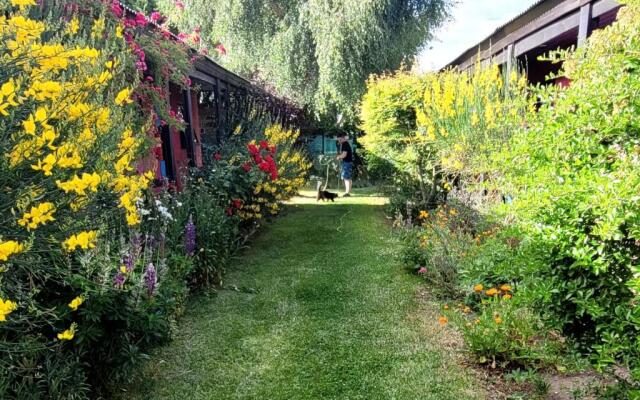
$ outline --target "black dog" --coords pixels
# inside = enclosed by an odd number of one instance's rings
[[[319,182],[318,186],[317,197],[317,201],[329,201],[334,202],[337,197],[338,199],[339,195],[325,190],[322,190],[321,185]]]

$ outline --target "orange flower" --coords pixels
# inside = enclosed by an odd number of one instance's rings
[[[505,284],[501,286],[500,289],[501,290],[505,292],[510,292],[512,291],[512,287],[510,286],[511,285]]]
[[[502,324],[503,322],[502,318],[500,316],[496,316],[494,319],[496,324]]]
[[[491,297],[496,295],[500,292],[496,289],[494,288],[490,288],[492,289],[487,290],[485,294]]]
[[[513,296],[510,294],[506,294],[502,297],[507,300],[508,300],[512,298]]]
[[[484,290],[484,286],[481,284],[476,284],[473,289],[476,293],[479,293],[483,291]]]
[[[448,305],[444,305],[443,309],[444,307],[444,310],[449,310],[449,306]]]
[[[480,319],[477,319],[473,322],[477,325],[480,324],[481,320],[480,322]]]
[[[463,312],[463,313],[467,314],[471,312],[471,311],[470,307],[464,307]]]
[[[438,323],[442,326],[446,325],[448,322],[448,318],[444,316],[441,316],[438,321],[440,322]]]

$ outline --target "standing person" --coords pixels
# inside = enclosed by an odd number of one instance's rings
[[[341,133],[336,137],[338,138],[339,150],[337,158],[338,160],[342,160],[342,172],[341,177],[344,181],[345,185],[345,193],[343,197],[350,197],[350,194],[352,186],[353,162],[353,151],[350,144],[347,139],[347,133]]]

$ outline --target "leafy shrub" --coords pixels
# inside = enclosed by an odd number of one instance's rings
[[[472,313],[468,307],[461,310],[450,311],[448,314],[461,331],[468,348],[475,356],[480,364],[491,364],[494,368],[498,366],[502,368],[532,368],[537,369],[556,365],[561,358],[563,345],[559,336],[549,332],[537,313],[528,307],[520,305],[512,298],[510,292],[504,293],[501,298],[500,295],[488,296],[479,303],[479,314]],[[493,288],[481,294],[492,293]]]
[[[638,365],[639,355],[638,339],[640,310],[637,305],[640,222],[638,189],[640,182],[639,168],[640,130],[640,70],[636,67],[640,48],[640,3],[632,0],[620,13],[618,22],[606,29],[596,32],[585,47],[556,57],[566,58],[564,72],[574,83],[567,89],[543,89],[538,92],[542,105],[538,113],[531,116],[528,129],[517,131],[507,151],[502,153],[499,185],[513,194],[514,203],[503,212],[514,216],[527,235],[534,240],[541,256],[539,270],[546,274],[553,287],[550,306],[564,333],[574,338],[583,350],[596,350],[599,354],[598,363],[602,366],[622,360]]]
[[[455,256],[445,260],[442,254],[452,254],[449,237],[456,238],[456,233],[447,233],[447,241],[436,237],[430,245],[419,249],[413,236],[408,257],[425,264],[438,259],[463,287],[474,281],[493,285],[504,281],[519,285],[519,305],[536,313],[550,329],[558,329],[580,351],[591,354],[597,366],[603,368],[619,362],[631,366],[635,377],[640,376],[640,310],[638,306],[640,243],[639,213],[640,153],[640,1],[631,0],[621,9],[617,23],[594,33],[586,45],[574,51],[551,54],[550,59],[564,62],[564,73],[573,82],[569,88],[546,87],[528,88],[511,76],[508,85],[501,84],[495,67],[470,74],[452,71],[419,77],[403,73],[371,80],[362,112],[369,150],[387,159],[399,173],[412,178],[399,193],[410,195],[418,181],[421,193],[404,202],[434,207],[455,195],[500,227],[488,237],[476,237],[481,228],[472,233],[477,243],[465,257]],[[446,196],[431,196],[440,185]],[[539,102],[539,110],[533,110],[532,99]],[[413,212],[407,212],[404,218],[413,218]]]
[[[526,80],[515,73],[508,77],[504,77],[497,66],[485,69],[478,66],[473,74],[461,73],[453,70],[420,76],[405,72],[371,78],[368,84],[368,90],[363,99],[361,112],[362,128],[366,135],[361,140],[373,166],[385,162],[395,168],[393,176],[407,189],[415,187],[417,195],[414,200],[422,209],[434,208],[445,200],[448,193],[463,180],[475,180],[481,174],[487,173],[486,163],[478,162],[509,138],[511,131],[521,124],[532,105],[526,94]]]

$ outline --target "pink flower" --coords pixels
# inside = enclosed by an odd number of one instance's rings
[[[220,153],[216,153],[214,156],[215,160],[218,161],[222,160],[222,155]]]
[[[155,11],[151,13],[150,16],[151,21],[156,22],[158,22],[162,17],[162,15],[157,11]]]
[[[120,18],[122,17],[124,13],[122,8],[118,0],[113,0],[111,6],[111,10],[116,16],[116,17]]]
[[[178,36],[177,36],[180,41],[185,41],[188,37],[188,35],[184,33],[179,33]]]
[[[143,13],[139,12],[136,15],[135,21],[137,25],[142,26],[146,26],[148,22],[147,18],[146,17]]]
[[[183,2],[178,0],[174,2],[175,7],[179,9],[180,10],[184,10],[185,6]]]
[[[165,29],[162,30],[162,35],[164,39],[169,39],[171,36],[171,32]]]
[[[421,267],[418,271],[418,274],[423,275],[427,273],[427,269],[425,267]]]
[[[216,45],[215,48],[221,56],[222,55],[226,55],[227,53],[227,51],[223,44],[219,43],[221,44]]]

